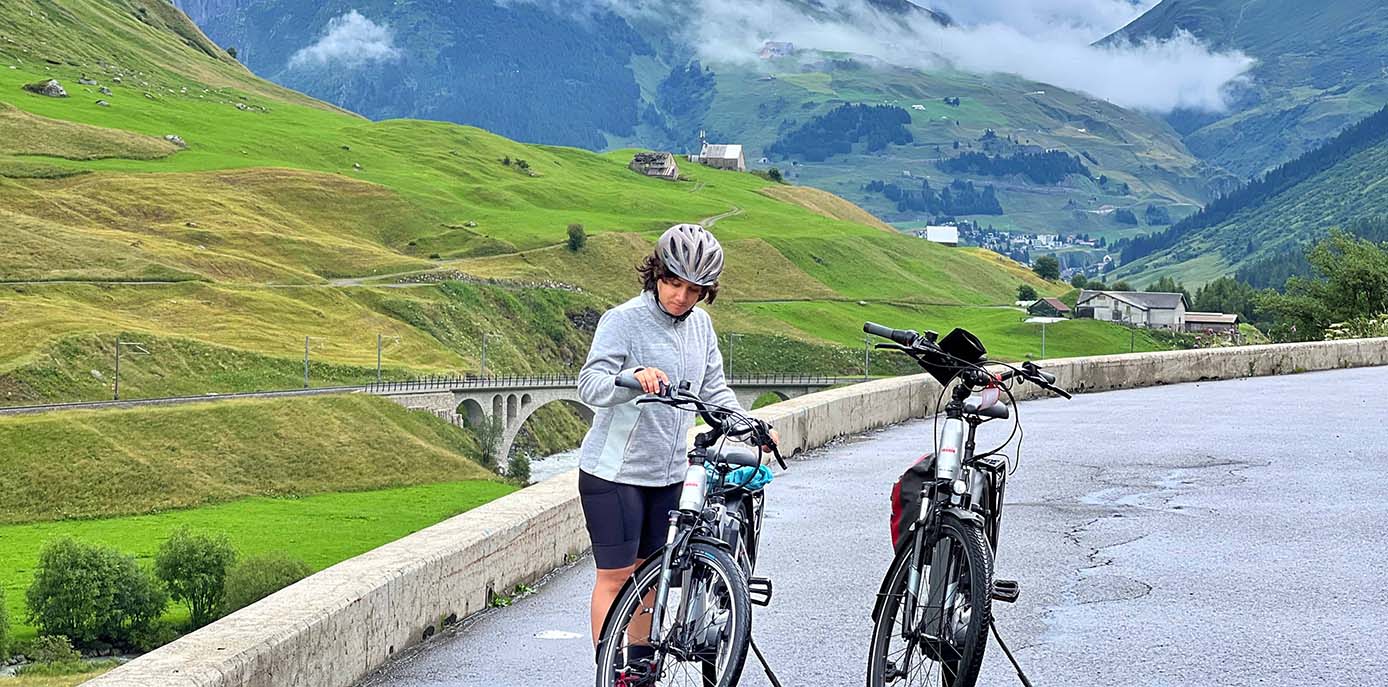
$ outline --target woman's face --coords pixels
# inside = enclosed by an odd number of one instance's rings
[[[657,289],[658,299],[663,309],[668,313],[677,317],[683,315],[695,306],[703,295],[704,289],[701,287],[674,276],[657,281]]]

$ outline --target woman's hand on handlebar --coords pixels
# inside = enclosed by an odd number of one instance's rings
[[[770,442],[759,447],[763,453],[770,453],[779,445],[780,437],[778,431],[773,428],[768,428],[768,435],[770,439]]]
[[[665,372],[657,368],[651,367],[646,367],[634,373],[634,376],[641,385],[643,392],[650,394],[657,394],[662,392],[662,384],[668,386],[669,384],[669,379]]]

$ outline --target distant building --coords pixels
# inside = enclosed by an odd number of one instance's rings
[[[955,226],[926,226],[925,238],[932,242],[953,247],[957,247],[959,243],[959,229]]]
[[[1185,313],[1185,331],[1196,333],[1211,333],[1238,335],[1238,315],[1212,312],[1192,312]]]
[[[746,165],[742,145],[736,144],[709,144],[701,131],[701,150],[699,154],[688,156],[691,161],[711,167],[742,172],[746,172]]]
[[[632,170],[647,176],[660,178],[668,180],[677,180],[679,176],[679,170],[673,154],[668,152],[638,152],[628,166]]]
[[[793,55],[795,51],[795,47],[793,43],[789,42],[766,41],[758,53],[759,57],[764,60],[774,59]]]
[[[1112,291],[1095,291],[1081,290],[1075,310],[1076,317],[1116,322],[1141,327],[1183,330],[1185,323],[1187,306],[1184,295],[1180,293],[1159,293]]]
[[[1071,309],[1064,303],[1058,299],[1053,297],[1049,298],[1043,298],[1032,303],[1027,309],[1028,313],[1034,316],[1047,317],[1069,317],[1071,314]]]

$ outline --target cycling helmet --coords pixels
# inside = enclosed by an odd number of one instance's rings
[[[672,273],[690,283],[704,287],[710,286],[717,282],[724,265],[723,249],[715,237],[699,224],[678,224],[666,230],[659,239],[657,250],[667,269]]]

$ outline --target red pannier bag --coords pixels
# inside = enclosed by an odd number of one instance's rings
[[[922,503],[922,494],[925,487],[933,481],[935,475],[934,454],[930,453],[921,457],[901,475],[894,485],[891,492],[892,509],[891,518],[891,533],[894,548],[899,548],[909,533],[911,526],[919,519]]]

